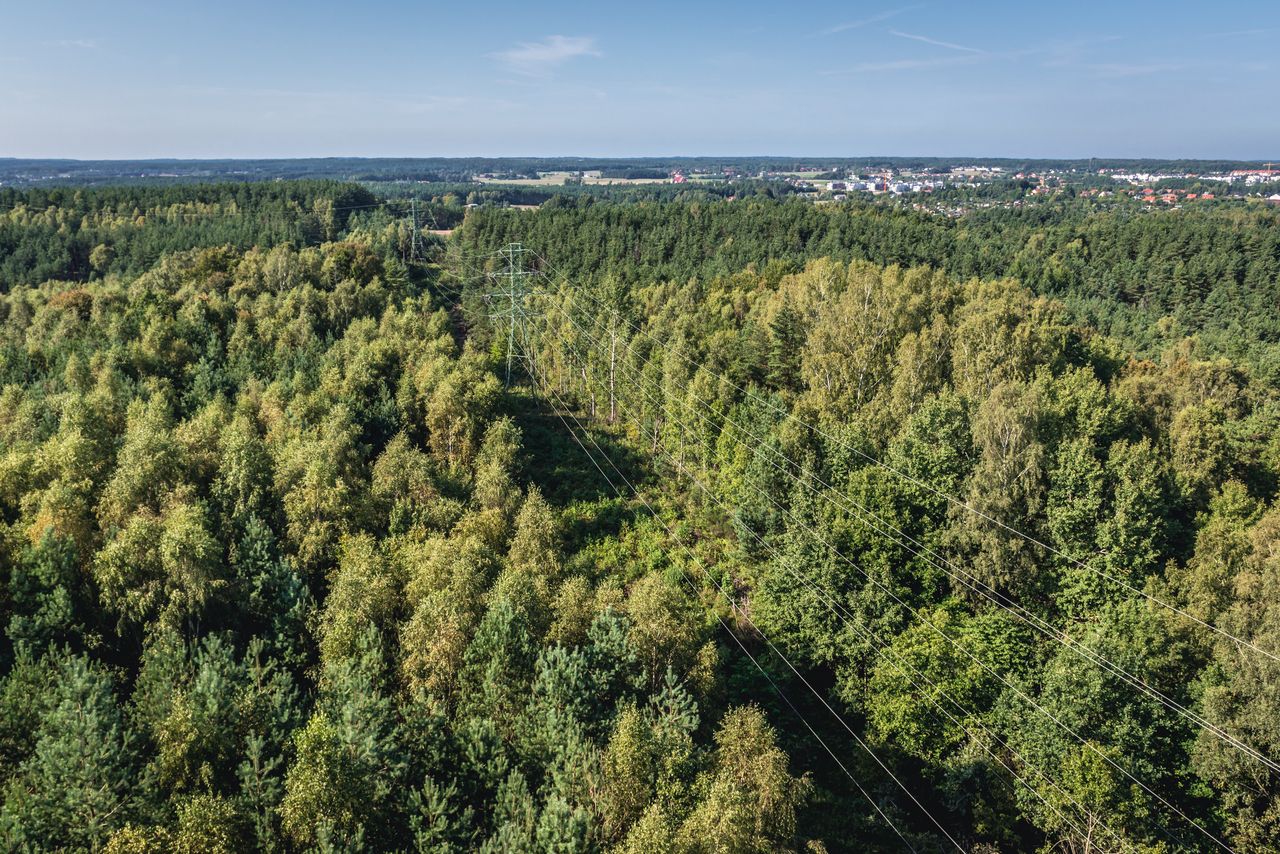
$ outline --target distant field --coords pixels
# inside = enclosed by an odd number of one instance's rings
[[[480,183],[511,186],[563,186],[575,173],[567,172],[547,172],[536,178],[522,178],[518,179],[481,177],[477,176],[475,180]],[[585,176],[582,180],[583,184],[590,185],[636,185],[669,183],[671,178],[647,178],[639,179],[615,178],[596,176]]]
[[[619,178],[597,177],[584,177],[583,183],[593,185],[625,185],[630,184],[634,185],[662,183],[670,183],[671,178],[647,178],[635,179]]]
[[[773,174],[782,176],[799,178],[804,179],[813,179],[823,175],[829,174],[830,170],[825,171],[794,171],[778,172]]]
[[[486,184],[498,184],[514,186],[556,186],[563,185],[572,173],[566,172],[553,172],[544,174],[537,178],[523,178],[519,179],[476,177],[476,181]]]

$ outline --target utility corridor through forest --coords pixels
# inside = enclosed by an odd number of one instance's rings
[[[876,533],[886,537],[945,573],[961,588],[985,598],[992,604],[1015,616],[1078,655],[1084,663],[1098,666],[1107,674],[1119,677],[1126,687],[1131,687],[1165,708],[1181,715],[1191,724],[1201,728],[1250,759],[1273,771],[1279,767],[1273,759],[1176,700],[1091,647],[1081,644],[1019,604],[992,585],[984,583],[958,567],[952,562],[861,505],[850,507],[846,501],[842,509],[850,510]],[[1041,769],[1030,765],[1007,743],[992,733],[984,733],[985,738],[979,743],[996,762],[1084,841],[1085,848],[1114,846],[1123,847],[1122,837],[1086,809]],[[1145,599],[1152,605],[1236,644],[1239,648],[1275,661],[1277,654],[1232,634],[1228,629],[1214,625],[1157,595],[1137,588],[1125,580],[1089,567],[1058,549],[975,508],[964,502],[885,464],[857,448],[849,449],[868,462],[888,471],[902,480],[933,493],[956,507],[975,515],[1013,537],[1019,538],[1037,547],[1044,558],[1053,555],[1070,560],[1082,569],[1090,570],[1114,587]],[[615,425],[618,421],[617,389],[619,381],[618,325],[620,320],[618,307],[610,305],[587,291],[584,295],[594,304],[577,312],[578,316],[601,312],[608,318],[609,338],[595,337],[574,319],[575,309],[560,307],[572,328],[571,337],[588,347],[596,347],[594,359],[575,350],[570,342],[567,357],[571,374],[576,373],[587,383],[590,362],[607,375],[608,403],[603,420]],[[621,498],[628,492],[659,520],[659,514],[624,473],[611,463],[608,455],[585,429],[561,395],[537,368],[536,346],[529,346],[526,316],[519,319],[512,313],[506,317],[512,342],[519,327],[525,350],[518,355],[526,366],[533,385],[544,394],[563,419],[567,413],[575,425],[564,422],[565,429],[582,431],[623,486],[610,477],[592,452],[575,434],[575,441]],[[1234,849],[1181,809],[1101,751],[1096,746],[1011,683],[1000,673],[959,644],[943,630],[922,617],[936,633],[979,666],[1011,688],[1018,697],[1029,705],[1029,713],[1042,713],[1078,743],[1090,750],[1214,845],[1227,850]],[[753,623],[741,607],[742,603],[717,583],[693,552],[688,551],[693,564],[703,571],[712,588],[723,594],[737,630],[765,644],[847,731],[869,759],[877,763],[949,841],[958,848],[964,849],[950,835],[946,829],[893,773],[879,761],[874,752],[806,680],[800,672]],[[767,437],[755,434],[748,428],[726,417],[727,424],[717,424],[703,413],[712,409],[709,401],[686,398],[680,404],[689,408],[690,414],[702,420],[711,431],[736,429],[738,441],[751,442],[756,447],[766,447]],[[661,450],[659,441],[655,435],[650,463],[664,462],[714,501],[726,520],[736,517],[734,510],[718,500],[712,492],[675,458]],[[780,463],[771,464],[777,471],[792,478],[795,486],[807,489],[817,498],[833,499],[833,493],[822,494],[813,488],[812,480],[829,491],[835,489],[814,472],[799,474],[803,467],[779,452]],[[941,721],[945,718],[962,729],[968,737],[979,741],[963,722],[931,696],[916,678],[921,676],[929,688],[937,690],[938,686],[916,671],[914,677],[904,669],[901,661],[892,660],[894,668],[933,703]],[[640,389],[647,403],[654,405],[668,418],[679,421],[681,417],[663,406],[658,387],[658,399],[644,389],[644,368],[653,363],[643,357],[632,375],[630,369],[622,369],[621,382],[630,389]],[[804,726],[878,811],[877,805],[799,711],[764,670],[760,669],[782,701],[790,707]],[[1089,826],[1087,831],[1041,793],[1036,786],[1019,773],[1019,768],[1038,776],[1037,783],[1047,784]],[[810,586],[838,619],[857,619],[830,598],[829,594],[797,575],[797,580]],[[875,581],[860,567],[840,552],[816,531],[809,530],[808,535],[830,549],[835,556],[871,581]],[[631,339],[628,348],[642,335],[647,336],[664,356],[670,355],[663,347],[663,343],[629,322],[630,328],[622,336]],[[963,717],[972,718],[975,712],[960,705],[943,691],[940,697]],[[774,558],[779,559],[783,556],[756,532],[748,530],[748,534]],[[886,644],[864,625],[855,625],[884,655]],[[910,848],[910,843],[887,815],[879,814]],[[594,412],[601,406],[593,394],[587,407]],[[801,427],[821,433],[825,440],[833,437],[801,421]],[[1178,845],[1186,845],[1180,838],[1164,831],[1171,842]],[[911,608],[886,587],[885,592],[904,607]],[[753,396],[751,391],[735,385],[735,390],[745,397]],[[790,517],[790,510],[773,500],[775,508]],[[646,425],[638,423],[634,425],[636,434],[644,434]],[[719,616],[722,627],[733,635],[734,629]],[[792,417],[772,402],[765,402],[786,417]],[[735,634],[734,639],[750,657],[749,650]],[[740,590],[742,601],[749,599],[750,591]],[[549,268],[545,258],[536,258],[544,268]],[[515,296],[508,292],[507,296],[514,308]],[[924,548],[929,554],[923,554],[912,545]],[[730,587],[736,587],[738,580],[730,579]],[[562,275],[560,285],[567,288],[567,283]],[[678,442],[682,448],[686,439],[683,435]],[[677,545],[684,546],[683,542],[673,536]],[[998,747],[1002,753],[997,754],[991,745]],[[796,518],[797,524],[804,525],[804,521]],[[760,667],[752,656],[752,663]],[[629,361],[624,354],[622,362]],[[694,371],[700,366],[692,364]]]
[[[1280,830],[1280,505],[1280,398],[1264,301],[1280,270],[1270,211],[1133,212],[1080,200],[950,222],[911,212],[766,199],[609,197],[522,210],[376,197],[368,189],[329,181],[5,192],[0,240],[0,847],[20,851],[727,851],[1270,851]],[[1171,294],[1119,247],[1139,235],[1143,260],[1180,272],[1177,316],[1161,314]],[[1042,265],[1054,275],[1013,278],[1003,265]],[[426,213],[457,226],[447,238],[427,233]],[[1010,233],[1027,245],[1011,262]]]

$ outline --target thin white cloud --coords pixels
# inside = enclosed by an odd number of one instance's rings
[[[517,73],[532,75],[543,74],[575,58],[588,56],[597,57],[602,56],[594,37],[552,35],[539,42],[523,42],[513,48],[489,54]]]
[[[863,27],[884,21],[926,4],[914,4],[912,5],[883,11],[868,17],[835,25],[820,32],[819,35],[831,35]]]
[[[936,39],[927,36],[894,30],[890,30],[889,33],[894,36],[905,39],[913,40],[940,47],[956,51],[978,54],[984,54],[986,51],[980,49],[957,44]]]
[[[63,39],[48,41],[45,44],[52,47],[65,48],[90,49],[94,49],[98,47],[98,42],[94,39]]]
[[[1188,67],[1186,64],[1172,63],[1150,63],[1146,64],[1136,63],[1101,63],[1088,66],[1098,77],[1113,78],[1120,78],[1144,76],[1181,71]]]
[[[906,59],[877,62],[865,62],[843,69],[837,69],[820,72],[822,76],[925,70],[937,68],[971,64],[984,60],[987,55],[973,55],[924,59]]]
[[[1069,68],[1081,65],[1084,57],[1088,55],[1098,46],[1124,40],[1119,35],[1104,35],[1063,42],[1053,42],[1034,49],[1033,53],[1044,57],[1042,66],[1048,68]]]
[[[1266,27],[1264,28],[1243,29],[1239,30],[1207,33],[1204,36],[1213,38],[1224,37],[1238,37],[1268,35],[1280,31],[1280,27]]]

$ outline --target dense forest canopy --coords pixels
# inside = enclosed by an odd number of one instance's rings
[[[134,277],[146,271],[165,254],[186,249],[221,246],[249,249],[255,246],[306,245],[333,239],[354,221],[385,208],[385,204],[359,185],[324,182],[292,182],[288,183],[236,184],[232,183],[147,187],[129,186],[91,189],[55,188],[19,191],[0,188],[0,289],[58,279],[81,281],[111,273]]]
[[[1164,211],[1114,209],[1081,199],[1043,207],[981,209],[959,219],[856,202],[823,206],[796,199],[782,203],[759,198],[711,203],[643,203],[625,206],[555,200],[536,212],[487,208],[473,212],[459,236],[463,248],[476,253],[517,239],[540,250],[555,272],[574,278],[609,275],[627,283],[724,277],[753,266],[770,280],[818,258],[871,261],[879,265],[931,266],[960,279],[1013,277],[1032,290],[1064,300],[1075,320],[1111,335],[1142,356],[1155,356],[1187,335],[1197,335],[1210,352],[1225,354],[1280,381],[1280,236],[1280,208],[1249,207]]]
[[[1280,237],[1275,212],[1242,208],[1135,214],[1084,201],[950,219],[907,210],[775,200],[553,200],[534,212],[475,207],[448,240],[406,217],[405,204],[347,183],[305,182],[6,192],[0,199],[0,837],[14,851],[1016,851],[1267,851],[1280,835],[1280,406],[1276,354]],[[513,285],[511,240],[525,244],[526,297]]]

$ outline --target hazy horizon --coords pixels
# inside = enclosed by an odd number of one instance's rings
[[[1157,163],[1173,161],[1209,162],[1280,163],[1280,157],[1237,157],[1212,155],[1177,157],[1165,157],[1144,155],[1122,156],[1105,154],[1049,156],[1029,154],[972,154],[890,153],[855,154],[731,153],[703,153],[618,154],[612,155],[550,153],[519,154],[377,155],[347,154],[300,156],[289,155],[201,156],[92,157],[20,156],[0,155],[0,161],[103,163],[190,163],[346,160],[393,161],[403,160],[444,161],[488,160],[503,161],[545,160],[554,161],[589,161],[754,160],[790,160],[819,162],[860,160],[879,161],[923,159],[951,162],[971,160],[976,162],[991,161],[1033,162],[1046,161],[1148,161]]]

